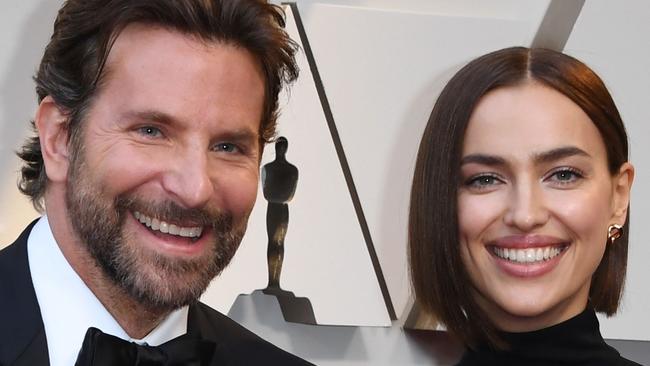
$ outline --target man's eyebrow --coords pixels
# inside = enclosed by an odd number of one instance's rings
[[[471,154],[466,156],[461,159],[460,164],[461,166],[467,164],[472,163],[491,166],[497,166],[506,164],[505,159],[498,156],[490,155],[486,154],[482,154]]]
[[[178,120],[170,114],[154,110],[146,110],[144,111],[130,111],[125,114],[125,118],[131,120],[135,119],[144,122],[154,122],[172,126],[179,125]],[[258,142],[259,138],[259,131],[254,130],[244,127],[222,132],[219,136],[218,140],[221,141],[226,140],[234,142],[249,144],[254,144]]]
[[[556,161],[565,158],[573,156],[578,156],[591,157],[588,153],[581,149],[577,147],[573,146],[564,146],[547,151],[535,154],[533,158],[536,163],[546,163]]]
[[[220,136],[220,140],[226,139],[230,141],[246,143],[256,143],[259,139],[259,135],[258,131],[256,131],[246,128],[240,128],[232,131],[225,132]]]
[[[156,122],[166,124],[174,124],[177,120],[172,116],[164,112],[153,110],[146,110],[144,111],[130,111],[125,114],[126,119],[134,119],[151,122]]]

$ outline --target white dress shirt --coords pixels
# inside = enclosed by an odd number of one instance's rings
[[[34,226],[28,238],[28,259],[33,284],[43,320],[51,366],[71,366],[75,363],[86,332],[89,327],[95,327],[106,333],[127,340],[156,346],[187,332],[188,306],[184,307],[171,313],[165,320],[141,340],[131,339],[72,268],[63,255],[53,236],[47,217],[43,216]]]

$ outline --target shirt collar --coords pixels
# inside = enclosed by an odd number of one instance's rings
[[[87,329],[91,326],[123,339],[156,346],[187,332],[188,307],[186,306],[173,312],[142,340],[131,339],[80,278],[64,257],[53,236],[47,217],[43,216],[35,225],[29,236],[27,245],[29,266],[38,303],[40,308],[46,335],[51,366],[66,366],[74,364]]]

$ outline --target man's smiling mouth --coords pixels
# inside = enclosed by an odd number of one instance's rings
[[[137,220],[149,229],[153,231],[157,231],[165,234],[178,236],[186,238],[196,239],[200,237],[203,231],[203,227],[185,227],[172,224],[166,222],[157,218],[153,218],[136,211],[132,214]]]

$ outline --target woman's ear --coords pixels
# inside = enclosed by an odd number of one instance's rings
[[[44,162],[45,170],[49,181],[56,182],[61,182],[66,181],[69,162],[67,117],[56,103],[50,96],[46,96],[41,102],[37,110],[35,117],[35,124],[40,141],[42,157]]]
[[[625,225],[630,198],[631,187],[634,179],[634,168],[628,161],[621,166],[618,173],[613,178],[613,207],[612,224]]]

